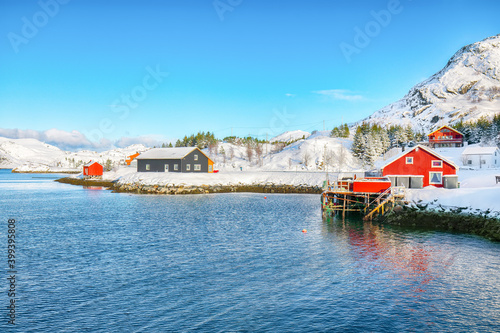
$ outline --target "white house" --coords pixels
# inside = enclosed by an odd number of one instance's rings
[[[500,149],[497,147],[488,147],[470,146],[465,148],[461,155],[463,164],[466,166],[476,167],[483,168],[500,168]]]

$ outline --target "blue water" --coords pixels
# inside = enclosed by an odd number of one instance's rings
[[[1,259],[0,331],[27,332],[394,332],[500,332],[500,244],[473,236],[383,227],[357,221],[322,221],[319,195],[277,195],[237,194],[166,196],[119,194],[100,189],[90,189],[53,182],[54,175],[12,174],[2,169],[0,173],[0,247]],[[7,221],[10,217],[16,219],[17,255],[16,326],[9,325],[7,315]]]

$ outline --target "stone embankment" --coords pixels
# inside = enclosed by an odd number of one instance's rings
[[[143,194],[166,194],[170,195],[189,194],[227,193],[232,192],[244,192],[267,193],[307,193],[318,194],[322,192],[322,188],[319,186],[301,185],[286,185],[264,184],[251,184],[217,185],[187,185],[183,184],[175,185],[145,185],[138,183],[132,184],[114,184],[113,188],[114,192],[125,192]]]

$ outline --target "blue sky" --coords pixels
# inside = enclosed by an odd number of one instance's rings
[[[500,1],[421,1],[417,0],[353,1],[187,0],[125,1],[42,0],[38,1],[0,0],[0,136],[19,137],[35,137],[66,147],[124,145],[136,142],[152,143],[171,140],[200,131],[215,131],[216,136],[222,138],[229,135],[271,137],[287,130],[319,130],[362,119],[382,107],[403,97],[411,87],[441,69],[455,52],[463,46],[500,33]]]

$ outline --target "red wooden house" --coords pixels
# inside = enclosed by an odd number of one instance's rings
[[[462,147],[463,143],[464,135],[458,131],[448,126],[441,126],[441,127],[429,134],[428,135],[428,139],[430,147],[434,148],[439,147]]]
[[[458,166],[451,161],[441,156],[431,149],[422,145],[418,145],[404,152],[390,161],[382,167],[382,171],[383,175],[389,177],[394,186],[404,186],[408,188],[420,188],[431,185],[438,187],[455,188],[459,185],[457,175]]]
[[[90,162],[84,165],[83,168],[83,177],[86,178],[102,178],[103,172],[103,167],[100,163],[91,161]]]

